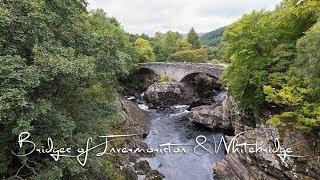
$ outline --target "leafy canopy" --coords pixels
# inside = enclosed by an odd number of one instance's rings
[[[153,48],[149,42],[149,41],[142,38],[139,38],[135,41],[134,46],[134,47],[137,53],[138,53],[140,63],[141,62],[150,62],[155,61],[155,55],[153,49]]]
[[[193,49],[197,49],[200,48],[200,43],[198,35],[195,31],[196,30],[192,27],[190,31],[188,32],[187,37],[187,41],[191,44]]]
[[[89,162],[86,168],[81,167],[74,159],[65,159],[54,164],[51,157],[30,156],[18,158],[12,155],[11,150],[22,155],[27,148],[18,151],[16,144],[18,133],[27,131],[31,133],[33,142],[39,147],[47,145],[42,142],[50,136],[55,142],[56,147],[84,147],[88,137],[96,137],[108,133],[110,128],[117,119],[117,111],[113,102],[119,87],[117,80],[126,75],[137,65],[133,45],[129,42],[129,38],[116,19],[107,17],[102,10],[87,12],[85,1],[81,0],[48,1],[44,0],[0,0],[0,125],[1,129],[0,140],[2,147],[0,151],[0,173],[2,177],[9,177],[15,174],[24,163],[35,169],[39,179],[51,177],[58,179],[64,175],[70,177],[81,174],[85,177],[90,172],[95,172],[101,168],[95,159]],[[24,176],[24,170],[17,176]]]
[[[307,0],[298,5],[292,1],[285,1],[273,11],[269,12],[263,11],[255,12],[245,15],[238,21],[228,27],[224,34],[222,45],[223,53],[224,57],[231,60],[231,64],[224,75],[224,80],[241,107],[259,112],[272,104],[277,106],[283,108],[285,112],[283,117],[296,120],[295,127],[308,131],[319,128],[317,103],[319,84],[317,78],[317,73],[316,69],[319,62],[319,46],[317,38],[319,31],[317,21],[319,17],[320,8],[320,3],[315,0]]]

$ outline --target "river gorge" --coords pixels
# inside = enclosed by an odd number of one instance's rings
[[[207,74],[199,73],[185,78],[183,82],[170,81],[160,82],[162,78],[144,70],[138,79],[145,84],[142,89],[130,91],[129,95],[121,98],[122,110],[129,121],[124,121],[122,132],[137,133],[141,137],[128,142],[124,145],[152,149],[153,153],[147,154],[145,153],[120,159],[121,168],[127,179],[137,179],[141,180],[162,179],[192,180],[219,179],[298,179],[306,177],[319,177],[317,171],[316,160],[310,161],[305,161],[307,155],[299,159],[293,155],[310,154],[306,149],[317,146],[297,131],[289,131],[284,134],[272,126],[259,123],[253,114],[237,108],[236,103],[226,89],[222,87],[217,79]],[[292,148],[292,156],[288,155],[282,161],[280,151],[248,153],[232,153],[226,154],[225,146],[216,151],[222,137],[229,143],[233,137],[240,133],[239,141],[251,144],[258,142],[261,149],[276,149],[281,143],[281,148]],[[295,148],[302,142],[304,147]],[[199,147],[204,139],[206,144]],[[279,138],[278,145],[274,142]],[[132,76],[132,81],[137,77]]]

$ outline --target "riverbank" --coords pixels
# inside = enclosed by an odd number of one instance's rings
[[[160,179],[222,179],[226,178],[243,180],[252,179],[319,179],[319,145],[317,137],[311,137],[291,128],[285,129],[278,129],[270,125],[263,124],[251,113],[238,108],[237,103],[227,91],[219,86],[218,82],[210,78],[201,75],[190,78],[188,82],[165,82],[149,84],[144,93],[126,98],[121,98],[122,103],[120,107],[125,114],[132,116],[129,121],[117,127],[123,126],[127,128],[118,129],[118,132],[137,133],[141,136],[132,143],[128,141],[126,145],[131,145],[151,149],[158,149],[160,144],[167,148],[168,143],[191,146],[185,149],[185,153],[155,153],[139,155],[128,157],[131,161],[122,161],[123,166],[118,166],[128,179],[149,179],[153,177]],[[225,148],[213,154],[208,151],[213,152],[222,136],[229,144],[236,135],[243,143],[254,144],[260,141],[259,148],[275,150],[270,152],[258,152],[253,153],[243,152],[230,152],[225,156]],[[207,139],[211,146],[200,156],[192,149],[200,143],[196,141],[199,136]],[[136,112],[141,112],[149,116],[140,116]],[[184,149],[178,146],[179,150]],[[184,98],[189,96],[193,98]]]

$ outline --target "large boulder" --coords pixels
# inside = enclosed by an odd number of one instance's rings
[[[196,91],[199,95],[200,97],[205,98],[211,97],[215,95],[217,92],[221,90],[220,84],[218,83],[218,79],[211,77],[205,74],[200,73],[194,77],[193,82],[194,87],[196,87]]]
[[[217,105],[206,105],[192,108],[188,115],[189,119],[193,122],[195,122],[203,125],[209,128],[214,129],[227,130],[234,131],[234,127],[233,126],[237,116],[234,104],[232,99],[230,96],[226,96],[226,98],[221,102]]]
[[[286,130],[285,129],[283,144],[285,148],[291,148],[294,153],[305,157],[301,158],[295,158],[294,161],[293,171],[298,171],[299,173],[295,176],[301,179],[320,179],[320,132],[315,132],[307,134],[305,134],[295,129],[285,128]],[[279,131],[283,131],[281,128]]]
[[[213,175],[215,179],[220,180],[224,179],[235,180],[254,180],[255,178],[251,174],[247,168],[241,161],[237,155],[238,154],[227,154],[224,159],[217,163],[213,166],[214,175]]]
[[[116,121],[114,126],[110,127],[112,134],[136,134],[137,136],[130,137],[118,139],[116,138],[110,142],[110,146],[117,148],[128,148],[126,149],[133,148],[131,149],[139,148],[144,149],[148,148],[146,144],[143,141],[149,132],[149,113],[139,108],[137,104],[131,101],[119,96],[116,101],[116,105],[118,109],[119,113],[119,117],[118,121]],[[134,180],[138,179],[137,173],[132,165],[138,163],[139,156],[144,155],[140,153],[138,154],[126,153],[124,154],[115,154],[112,156],[107,156],[107,160],[113,164],[115,169],[119,170],[125,177],[127,179]]]
[[[150,86],[145,93],[144,97],[149,104],[150,107],[168,107],[176,105],[183,105],[188,104],[195,100],[198,96],[197,95],[194,91],[193,89],[182,83],[168,82],[165,82],[161,83],[156,83]]]
[[[139,108],[139,106],[135,103],[122,97],[118,97],[116,103],[116,104],[121,116],[118,120],[114,130],[118,132],[113,133],[124,132],[128,134],[137,134],[139,135],[138,139],[140,139],[146,137],[149,132],[150,125],[149,122],[149,113]]]
[[[315,165],[314,163],[310,160],[315,158],[308,156],[312,154],[305,153],[301,154],[302,151],[296,151],[294,147],[294,143],[300,144],[297,146],[315,154],[316,150],[310,151],[311,147],[305,142],[303,142],[303,137],[296,133],[288,135],[291,140],[286,139],[282,145],[281,141],[277,143],[276,139],[280,139],[280,137],[277,129],[271,126],[264,125],[246,132],[236,137],[237,143],[238,144],[244,143],[251,144],[259,143],[258,147],[261,151],[250,152],[248,146],[246,151],[237,150],[239,151],[229,153],[223,160],[213,165],[213,170],[215,179],[248,180],[246,179],[259,180],[263,180],[268,179],[272,180],[281,179],[285,180],[288,179],[320,179],[319,170],[314,160]],[[304,165],[299,167],[300,161],[311,162],[310,166]],[[285,154],[284,150],[288,150],[289,147],[293,152],[286,152],[289,154]],[[306,157],[293,157],[290,155],[296,156],[307,155]],[[281,159],[282,155],[287,155],[285,159]],[[282,150],[276,151],[280,146]],[[243,147],[239,149],[244,149]]]
[[[151,170],[146,176],[145,180],[161,180],[165,178],[166,177],[157,170]]]
[[[273,152],[262,151],[250,153],[243,150],[242,152],[240,151],[233,153],[228,154],[223,160],[213,165],[214,177],[217,179],[223,179],[223,178],[244,180],[251,179],[290,179],[288,175],[285,172],[283,164],[279,157]],[[262,127],[245,132],[236,138],[238,144],[242,143],[246,143],[251,144],[259,143],[259,148],[269,150],[275,150],[276,148],[274,144],[275,139],[279,137],[277,130],[275,128],[267,126],[262,126]],[[240,147],[241,150],[246,148]]]
[[[134,168],[137,172],[138,175],[146,175],[150,170],[151,172],[151,168],[148,162],[149,161],[143,160],[140,161],[135,164],[134,163]]]
[[[231,121],[230,121],[224,117],[223,110],[221,106],[213,107],[215,106],[206,105],[193,108],[188,115],[189,119],[193,122],[195,122],[203,125],[209,128],[214,129],[232,129],[232,125]]]

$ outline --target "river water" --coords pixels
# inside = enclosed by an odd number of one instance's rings
[[[215,133],[205,128],[190,122],[187,117],[187,106],[176,106],[169,109],[148,109],[145,104],[139,104],[140,108],[149,111],[150,119],[150,132],[144,141],[148,146],[150,148],[155,149],[159,149],[159,145],[168,143],[175,144],[184,144],[180,146],[174,146],[170,149],[185,149],[186,153],[183,152],[179,153],[155,153],[155,157],[147,158],[140,158],[140,160],[146,160],[150,163],[151,168],[157,170],[164,175],[166,180],[208,180],[213,179],[212,167],[213,163],[220,161],[225,156],[225,152],[223,148],[216,152],[214,152],[215,143],[214,138],[217,144],[223,134],[219,133]],[[195,139],[199,136],[205,136],[207,140],[204,146],[214,153],[209,153],[200,147],[193,149],[198,145]],[[200,137],[199,142],[202,142],[204,139]],[[139,176],[139,179],[144,179],[144,176]],[[202,155],[196,154],[197,153],[202,153]]]

